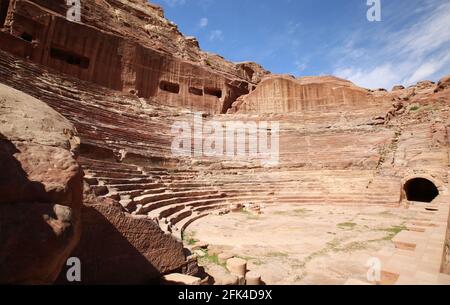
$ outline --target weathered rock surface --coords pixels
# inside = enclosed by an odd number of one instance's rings
[[[117,284],[121,285],[132,284],[153,284],[158,282],[161,275],[181,269],[186,263],[182,243],[177,241],[170,235],[164,234],[155,222],[147,219],[136,219],[124,213],[121,206],[112,200],[100,200],[89,194],[85,198],[85,204],[82,210],[82,223],[83,229],[80,242],[71,255],[80,258],[82,265],[81,273],[82,277],[81,284]],[[67,284],[65,268],[57,281],[61,284]]]
[[[232,258],[228,260],[227,260],[226,264],[227,268],[230,272],[231,273],[240,277],[245,277],[245,276],[247,272],[247,263],[245,260],[238,258]]]
[[[162,277],[161,284],[166,285],[182,285],[193,286],[197,286],[201,284],[201,279],[196,277],[191,276],[178,273],[174,273],[176,274],[169,274]]]
[[[66,19],[67,6],[65,0],[17,0],[11,3],[4,23],[4,31],[0,31],[0,47],[18,56],[49,67],[66,74],[116,90],[132,94],[146,99],[156,98],[159,103],[167,105],[182,105],[193,110],[214,113],[225,113],[237,97],[248,93],[268,72],[255,63],[231,63],[216,55],[203,52],[192,38],[185,38],[173,23],[164,18],[162,9],[145,1],[112,0],[106,1],[82,1],[82,22],[71,22]],[[0,20],[1,27],[4,20]]]
[[[76,252],[83,260],[84,280],[91,283],[143,283],[152,281],[162,272],[177,272],[176,268],[196,270],[182,265],[181,247],[168,234],[181,238],[185,229],[193,222],[213,213],[224,213],[251,203],[257,206],[289,203],[302,204],[369,205],[399,206],[405,194],[404,182],[415,177],[425,177],[434,183],[441,194],[448,193],[448,135],[450,107],[448,76],[437,84],[427,81],[405,88],[397,85],[390,93],[384,89],[368,90],[333,76],[295,78],[283,75],[271,75],[255,63],[229,63],[219,56],[201,52],[196,39],[183,37],[174,24],[165,19],[161,9],[143,0],[83,1],[82,23],[68,22],[65,18],[65,0],[16,0],[8,12],[0,36],[0,81],[42,100],[69,120],[78,130],[81,140],[79,160],[86,172],[86,181],[99,199],[89,200],[92,204],[82,208],[87,229]],[[46,123],[36,124],[22,115],[20,104],[5,111],[9,121],[17,120],[19,124],[2,124],[3,138],[14,138],[15,143],[2,150],[10,169],[4,170],[23,186],[23,192],[12,192],[14,184],[8,181],[0,186],[3,196],[0,202],[14,208],[31,200],[43,201],[45,212],[37,204],[28,210],[33,215],[56,210],[54,218],[62,221],[49,221],[55,230],[64,229],[69,217],[64,208],[47,206],[49,202],[69,207],[71,188],[64,188],[72,171],[72,163],[59,162],[78,150],[69,131],[67,140]],[[192,122],[192,110],[222,115],[204,115],[222,124],[236,120],[245,122],[280,121],[280,163],[269,170],[261,165],[258,158],[195,157],[177,158],[171,152],[171,127],[174,121]],[[53,140],[40,139],[39,129],[45,129]],[[21,124],[29,129],[18,136],[15,131]],[[20,166],[28,175],[17,174]],[[8,216],[9,225],[17,218]],[[14,282],[25,281],[21,275]]]
[[[282,75],[266,76],[253,92],[245,96],[240,97],[228,112],[231,113],[288,113],[305,111],[310,110],[317,110],[353,108],[358,105],[369,104],[375,104],[375,99],[368,90],[358,87],[350,82],[345,80],[330,76],[320,77],[306,77],[295,79],[294,77]]]
[[[450,88],[450,75],[447,75],[440,80],[437,85],[437,91],[442,91]]]
[[[225,268],[221,266],[214,265],[208,267],[208,273],[210,277],[213,284],[216,285],[229,286],[233,286],[238,285],[239,281],[238,276],[232,274],[228,272]]]
[[[44,103],[12,88],[0,84],[0,247],[0,283],[50,283],[55,280],[67,258],[79,240],[80,234],[80,214],[82,202],[82,172],[73,155],[78,149],[79,143],[75,130],[69,122]]]
[[[257,285],[255,286],[261,285],[261,275],[255,272],[251,271],[248,271],[246,275],[246,285]]]
[[[403,90],[406,88],[402,85],[397,85],[393,87],[391,91],[396,91]]]

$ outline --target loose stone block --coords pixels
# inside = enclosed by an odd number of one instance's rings
[[[245,276],[239,276],[238,279],[238,285],[243,286],[247,285],[246,284],[246,281]]]
[[[173,273],[175,274],[171,274],[163,276],[161,280],[161,284],[166,285],[180,285],[197,286],[201,284],[201,279],[197,277],[181,274],[177,273]]]
[[[233,274],[243,277],[245,277],[247,270],[247,263],[245,260],[238,258],[232,258],[227,260],[227,269]]]
[[[218,255],[218,259],[220,264],[224,264],[230,259],[234,257],[235,256],[229,253],[222,253]]]
[[[261,285],[261,275],[253,271],[248,271],[246,275],[246,284],[250,286],[253,285]]]

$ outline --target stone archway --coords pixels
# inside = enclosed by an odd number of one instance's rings
[[[426,178],[422,177],[416,177],[408,180],[404,183],[403,188],[405,194],[408,201],[413,201],[431,203],[435,198],[439,196],[440,193],[437,185],[432,181]]]

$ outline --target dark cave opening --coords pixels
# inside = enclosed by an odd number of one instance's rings
[[[75,65],[80,67],[83,69],[88,69],[90,61],[89,58],[64,50],[58,48],[52,47],[50,51],[50,56],[55,59],[63,61],[71,65]]]
[[[198,88],[192,87],[189,88],[189,93],[194,94],[192,95],[203,96],[203,90]]]
[[[408,181],[404,186],[404,188],[408,201],[413,201],[430,203],[439,195],[439,191],[433,182],[424,178],[415,178]]]
[[[160,84],[160,89],[163,91],[169,92],[170,93],[179,94],[180,90],[180,85],[176,83],[173,83],[165,81],[161,81]]]
[[[33,36],[30,34],[25,32],[19,37],[22,39],[26,41],[31,42],[33,41]]]
[[[205,87],[204,90],[204,94],[214,96],[220,99],[221,97],[222,99],[222,91],[221,89]]]
[[[9,6],[9,0],[3,0],[1,1],[0,2],[0,27],[3,27],[6,19]]]

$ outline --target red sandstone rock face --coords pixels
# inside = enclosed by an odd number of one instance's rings
[[[402,180],[406,177],[429,176],[443,194],[448,191],[449,78],[443,78],[436,87],[432,82],[422,82],[408,88],[397,86],[393,91],[364,89],[336,77],[310,77],[268,76],[260,83],[266,72],[254,63],[231,64],[219,56],[201,52],[195,39],[182,37],[175,25],[163,18],[162,10],[143,1],[108,0],[104,1],[83,1],[83,24],[69,23],[64,19],[65,7],[63,0],[17,0],[15,8],[7,17],[6,26],[0,34],[0,47],[10,53],[0,52],[0,80],[43,100],[71,121],[78,129],[82,143],[80,160],[90,176],[85,177],[99,195],[119,200],[124,209],[114,201],[89,198],[90,204],[82,207],[85,230],[75,254],[81,258],[83,283],[148,283],[163,273],[179,268],[184,262],[180,244],[164,234],[151,220],[156,219],[163,230],[178,235],[192,222],[215,211],[225,211],[233,204],[248,202],[259,204],[305,203],[309,204],[398,205],[402,195]],[[189,120],[191,110],[202,110],[213,113],[227,112],[233,102],[232,115],[211,117],[218,120],[280,121],[280,165],[269,170],[260,166],[257,160],[212,158],[180,160],[172,157],[170,149],[170,127],[174,120]],[[33,131],[46,128],[42,123],[15,139],[21,144],[4,150],[8,162],[27,169],[34,180],[44,180],[44,188],[18,176],[25,191],[20,195],[10,192],[11,187],[4,187],[5,199],[18,201],[8,215],[18,214],[23,210],[21,202],[34,199],[46,202],[53,200],[67,202],[63,178],[72,166],[57,161],[65,156],[53,147],[47,148],[52,142],[37,142],[43,150],[28,148],[40,135]],[[54,210],[54,219],[45,216],[46,222],[33,221],[23,232],[40,232],[48,224],[52,231],[62,235],[71,219],[65,208],[35,204],[16,218],[4,217],[9,228],[17,218],[23,223]],[[5,260],[26,259],[22,246],[30,237],[25,237],[15,243]],[[8,270],[13,282],[28,282],[23,274],[45,274],[41,267],[17,275]],[[61,146],[71,150],[73,146],[53,133],[57,148]],[[15,135],[15,125],[5,125],[3,131],[10,137]],[[11,117],[7,120],[27,121],[26,117]],[[4,171],[14,177],[18,167]],[[44,266],[50,270],[56,269],[43,258]],[[48,162],[55,162],[59,171],[55,172]],[[59,249],[58,243],[48,245],[48,249]],[[64,271],[58,281],[65,283]],[[156,104],[181,106],[176,108]],[[32,242],[29,247],[40,248]],[[36,282],[48,282],[39,278]]]
[[[85,204],[82,211],[82,220],[83,230],[80,242],[72,255],[80,258],[82,265],[82,284],[149,284],[157,282],[161,274],[175,271],[182,268],[186,263],[182,243],[177,241],[170,235],[164,234],[155,222],[145,219],[136,219],[124,213],[120,204],[111,200],[100,200],[89,194],[85,198]],[[57,281],[61,284],[68,284],[65,269]]]
[[[353,108],[363,104],[373,104],[375,100],[374,96],[370,94],[368,90],[356,86],[348,81],[334,77],[305,77],[297,79],[291,76],[275,75],[264,78],[254,91],[247,95],[242,97],[235,103],[229,111],[229,113],[287,113],[314,110]]]
[[[112,283],[117,284],[144,284],[157,280],[161,274],[177,270],[186,265],[182,244],[166,234],[151,220],[135,219],[125,213],[116,201],[96,199],[87,191],[84,206],[82,202],[81,169],[73,157],[79,150],[79,139],[75,137],[76,131],[68,121],[46,105],[29,96],[0,84],[0,122],[0,149],[0,261],[4,267],[0,272],[0,283],[52,283],[60,273],[58,282],[67,284],[65,272],[60,270],[68,256],[76,256],[82,260],[82,284]],[[80,111],[79,105],[74,107]]]
[[[450,75],[448,75],[444,77],[438,82],[436,90],[438,91],[442,91],[450,88]]]
[[[80,215],[82,200],[82,172],[72,154],[78,150],[79,139],[75,137],[76,132],[69,122],[45,104],[29,96],[4,85],[0,85],[0,241],[0,283],[50,283],[54,281],[65,261],[77,243],[80,236]]]
[[[0,44],[1,48],[21,57],[29,58],[34,62],[50,67],[60,72],[116,90],[134,94],[144,98],[154,98],[166,105],[184,106],[193,110],[214,113],[225,113],[237,97],[249,93],[267,72],[260,66],[254,63],[233,64],[216,55],[202,52],[193,38],[184,38],[175,25],[164,18],[161,9],[144,1],[111,0],[107,1],[82,1],[82,23],[69,22],[65,19],[67,8],[64,0],[16,0],[11,8],[6,18],[4,30],[0,32]]]

